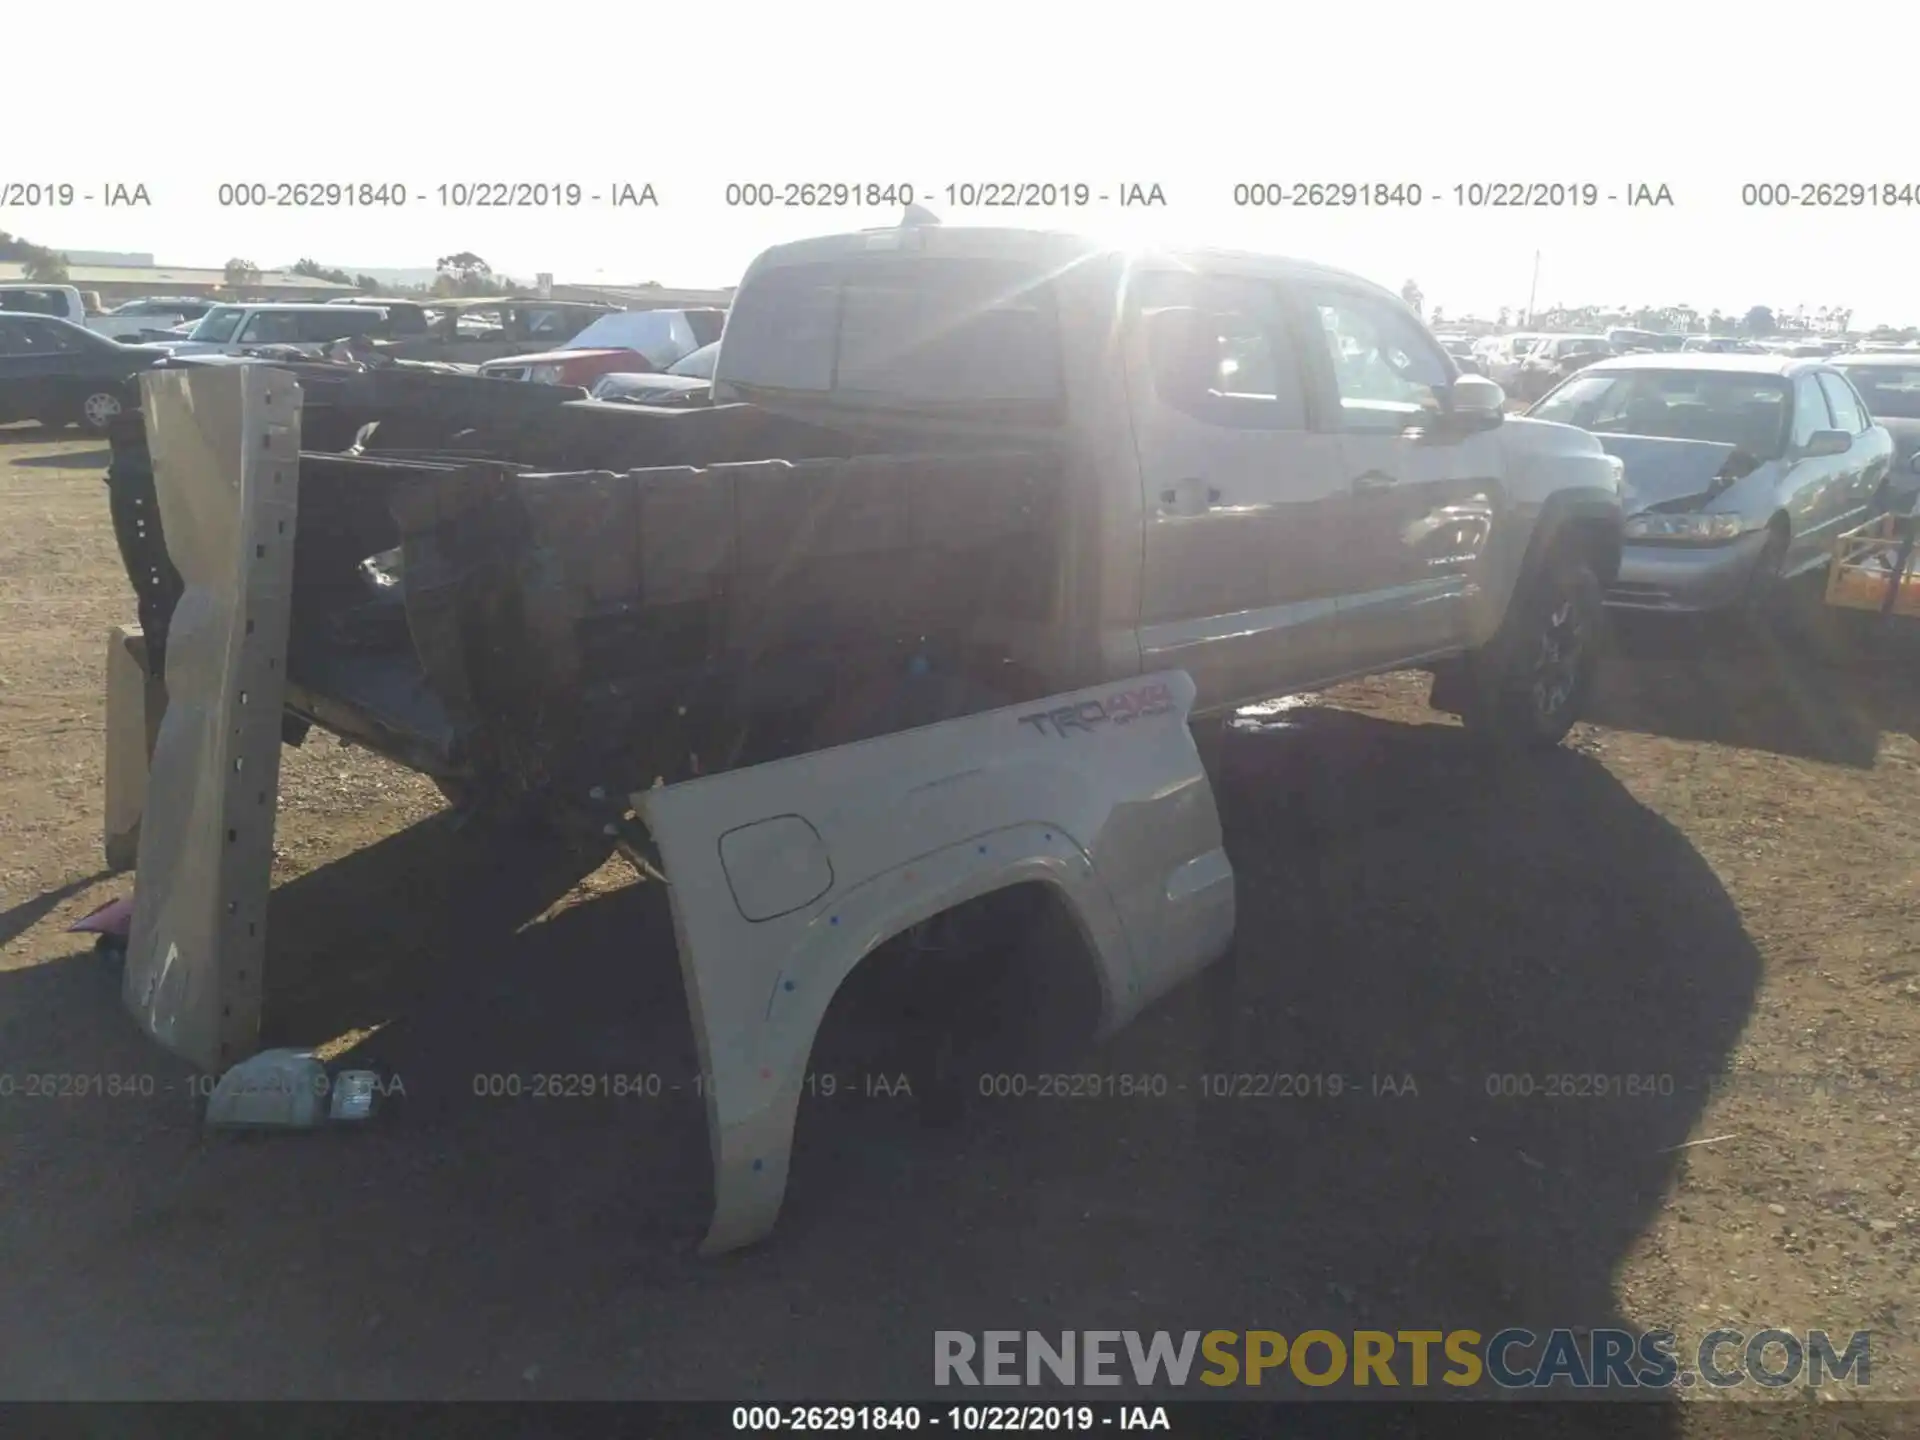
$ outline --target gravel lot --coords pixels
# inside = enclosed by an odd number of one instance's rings
[[[126,885],[99,872],[104,632],[133,613],[107,523],[100,444],[12,428],[0,440],[0,1072],[154,1076],[149,1098],[0,1099],[1,1395],[12,1397],[910,1397],[928,1390],[933,1329],[1641,1326],[1874,1330],[1873,1395],[1920,1398],[1913,1337],[1920,1226],[1920,665],[1912,648],[1822,666],[1788,642],[1638,625],[1621,632],[1594,719],[1564,752],[1497,773],[1474,761],[1414,677],[1388,677],[1239,722],[1225,743],[1222,794],[1243,913],[1236,955],[1072,1068],[1169,1079],[1159,1099],[980,1101],[957,1127],[928,1128],[906,1098],[865,1095],[859,1034],[820,1066],[848,1078],[836,1096],[808,1101],[785,1219],[772,1244],[716,1263],[693,1258],[709,1187],[703,1119],[689,1087],[650,1100],[516,1101],[475,1096],[475,1075],[548,1071],[690,1076],[696,1067],[664,903],[616,863],[584,876],[511,841],[453,833],[429,784],[319,734],[285,758],[273,915],[267,1039],[312,1044],[391,1020],[363,1046],[402,1076],[406,1105],[368,1131],[242,1141],[201,1136],[184,1068],[134,1031],[99,960],[63,928]],[[1208,1099],[1203,1074],[1343,1076],[1342,1096]],[[1644,1406],[1631,1434],[1710,1434],[1706,1406]],[[1555,1075],[1626,1077],[1600,1095],[1499,1095]]]

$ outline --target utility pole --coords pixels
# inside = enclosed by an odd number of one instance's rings
[[[1531,328],[1534,316],[1541,255],[1537,250],[1534,259],[1532,281],[1530,286],[1529,299],[1524,324],[1526,328]]]

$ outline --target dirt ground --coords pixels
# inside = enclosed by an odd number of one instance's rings
[[[1475,762],[1414,677],[1390,677],[1241,721],[1226,740],[1220,791],[1242,898],[1236,955],[1072,1068],[1169,1079],[1158,1099],[978,1101],[957,1127],[928,1128],[905,1098],[867,1095],[853,1059],[821,1058],[839,1093],[807,1102],[786,1213],[771,1244],[719,1262],[694,1258],[710,1185],[690,1033],[662,895],[615,864],[580,876],[508,842],[455,833],[426,782],[319,735],[285,755],[271,933],[267,1040],[308,1044],[391,1019],[364,1047],[403,1080],[406,1102],[367,1130],[245,1141],[202,1135],[186,1070],[134,1030],[102,962],[63,927],[127,886],[101,871],[102,679],[106,628],[134,614],[107,523],[101,444],[0,429],[0,1074],[0,1395],[16,1398],[912,1397],[930,1390],[932,1330],[1644,1327],[1874,1331],[1871,1395],[1920,1398],[1914,1334],[1920,1199],[1920,661],[1910,649],[1832,669],[1790,645],[1661,626],[1621,631],[1594,718],[1563,752],[1497,772]],[[554,1071],[661,1075],[658,1098],[530,1101],[477,1096],[475,1077]],[[28,1075],[139,1076],[148,1096],[29,1097]],[[1208,1098],[1202,1075],[1310,1076],[1308,1097]],[[1648,1406],[1634,1434],[1697,1434],[1702,1406]],[[1597,1095],[1547,1096],[1557,1075],[1624,1077]]]

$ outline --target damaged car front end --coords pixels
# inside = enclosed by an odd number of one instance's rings
[[[1693,613],[1766,606],[1784,581],[1827,564],[1833,537],[1875,512],[1891,463],[1893,444],[1839,373],[1825,365],[1792,357],[1644,354],[1598,362],[1565,380],[1529,410],[1530,416],[1587,428],[1624,465],[1625,541],[1619,575],[1607,591],[1607,603],[1622,608]]]

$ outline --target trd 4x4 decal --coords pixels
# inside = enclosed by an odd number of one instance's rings
[[[1031,725],[1042,735],[1064,736],[1071,732],[1091,733],[1100,724],[1125,724],[1137,719],[1168,712],[1174,708],[1173,696],[1165,683],[1156,683],[1106,697],[1020,717],[1019,723]]]

